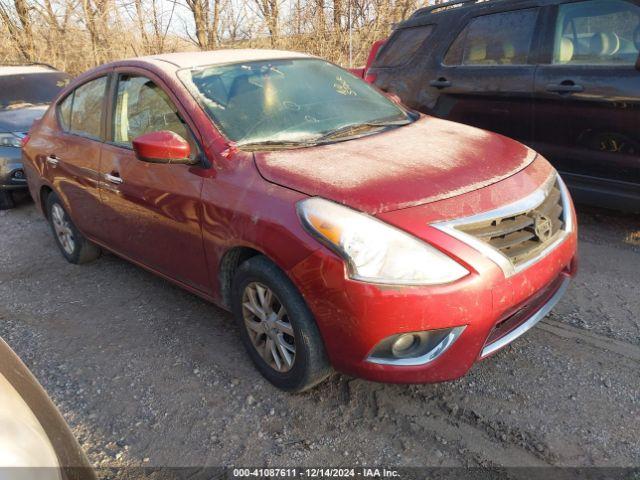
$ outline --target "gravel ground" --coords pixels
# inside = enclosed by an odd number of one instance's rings
[[[640,265],[640,218],[602,211],[581,209],[580,274],[556,310],[536,328],[498,354],[478,364],[465,378],[447,384],[407,386],[377,384],[336,374],[319,388],[299,396],[282,393],[263,380],[251,365],[242,348],[231,315],[110,254],[87,266],[68,265],[56,249],[50,230],[31,203],[26,203],[0,214],[0,333],[32,370],[63,413],[90,459],[95,466],[191,466],[195,465],[312,466],[394,465],[399,466],[640,466],[640,368],[640,300],[638,280]]]

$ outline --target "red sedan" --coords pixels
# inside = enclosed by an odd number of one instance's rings
[[[320,59],[298,53],[261,50],[222,51],[169,54],[116,62],[93,69],[73,80],[34,127],[24,145],[24,161],[31,193],[51,224],[58,245],[68,262],[81,263],[96,259],[105,248],[233,312],[247,351],[261,373],[282,390],[301,391],[322,381],[333,370],[382,382],[434,382],[460,378],[473,364],[517,338],[548,313],[562,295],[576,267],[576,217],[566,187],[548,162],[529,148],[500,135],[414,113],[341,68]]]

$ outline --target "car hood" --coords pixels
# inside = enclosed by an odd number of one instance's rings
[[[28,107],[11,110],[0,110],[0,132],[28,132],[34,121],[42,117],[49,106],[39,106]]]
[[[269,181],[310,195],[323,197],[372,214],[401,209],[456,196],[494,184],[524,169],[535,159],[536,153],[518,142],[499,135],[468,126],[426,116],[409,125],[352,140],[314,147],[266,152],[257,152],[254,157],[261,175]]]

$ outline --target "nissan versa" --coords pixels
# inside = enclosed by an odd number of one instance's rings
[[[576,267],[576,221],[571,199],[560,177],[545,159],[520,143],[499,135],[412,112],[339,67],[305,54],[263,50],[222,50],[210,52],[168,54],[111,63],[86,72],[68,86],[32,130],[23,151],[30,192],[50,222],[59,247],[68,261],[78,264],[96,259],[105,248],[191,291],[234,312],[249,355],[265,378],[284,390],[301,391],[323,381],[333,369],[376,381],[405,383],[445,381],[463,376],[475,362],[502,348],[540,320],[561,297]]]

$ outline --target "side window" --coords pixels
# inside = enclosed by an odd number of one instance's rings
[[[560,5],[556,24],[553,59],[553,64],[590,65],[634,65],[638,57],[640,38],[640,7],[625,0],[592,0],[582,2]]]
[[[71,116],[71,111],[74,94],[72,91],[58,106],[58,117],[60,121],[63,130],[67,132],[70,128]]]
[[[132,146],[132,140],[143,134],[156,131],[168,130],[178,134],[191,144],[192,152],[196,152],[193,138],[177,112],[176,108],[165,92],[146,77],[121,75],[118,84],[116,107],[114,114],[114,130],[113,139],[115,143],[127,146]]]
[[[71,108],[69,131],[77,134],[99,139],[101,135],[101,123],[103,104],[107,82],[107,77],[101,77],[84,84],[74,90]]]
[[[387,43],[378,54],[372,66],[379,67],[388,67],[401,65],[407,63],[433,31],[435,25],[429,25],[425,26],[408,28],[396,31]]]
[[[458,36],[449,49],[445,57],[444,63],[448,65],[523,65],[527,63],[532,40],[537,18],[538,9],[527,9],[510,12],[486,15],[473,19]]]

